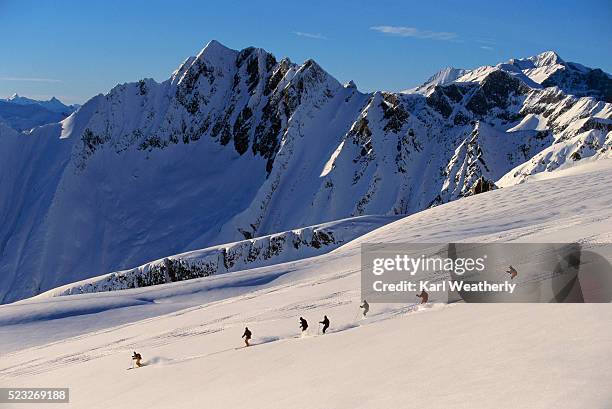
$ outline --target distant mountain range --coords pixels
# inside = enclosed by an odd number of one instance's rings
[[[258,48],[232,50],[213,40],[200,53],[185,60],[166,82],[158,83],[151,79],[117,85],[108,94],[95,96],[61,123],[46,124],[24,135],[0,124],[0,300],[6,303],[64,284],[114,271],[131,268],[172,254],[258,237],[344,218],[371,214],[406,215],[472,194],[474,187],[517,184],[535,174],[588,158],[610,157],[612,142],[612,110],[609,73],[562,61],[554,52],[471,70],[446,69],[424,85],[404,93],[361,93],[353,82],[342,85],[312,59],[299,65]]]
[[[413,89],[404,91],[404,93],[429,93],[435,86],[448,84],[454,82],[461,82],[480,81],[494,70],[501,70],[518,77],[532,88],[540,88],[557,87],[567,94],[577,96],[589,96],[610,103],[612,102],[612,77],[600,69],[592,69],[577,63],[566,62],[553,51],[547,51],[536,56],[520,59],[511,59],[510,61],[493,66],[485,66],[470,70],[448,67],[438,72],[422,85]]]
[[[35,127],[50,123],[58,122],[64,119],[77,109],[81,105],[65,105],[61,101],[54,97],[46,101],[41,101],[23,97],[16,94],[6,99],[0,99],[0,121],[19,131],[28,130]]]

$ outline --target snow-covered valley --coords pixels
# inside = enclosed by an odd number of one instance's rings
[[[605,408],[612,399],[612,377],[607,364],[612,358],[612,310],[608,304],[567,305],[511,304],[432,304],[416,309],[408,304],[373,304],[367,319],[360,319],[360,244],[371,242],[579,242],[586,245],[612,242],[612,160],[591,158],[566,165],[544,176],[527,178],[526,182],[440,205],[387,224],[322,255],[242,271],[148,287],[100,293],[53,297],[44,295],[0,307],[0,381],[4,387],[71,387],[71,408],[257,407],[262,408],[404,408],[408,407],[501,408]],[[131,364],[130,354],[135,350],[143,354],[145,367],[126,371]],[[245,325],[253,331],[253,347],[239,349]],[[316,324],[325,314],[332,320],[329,333],[319,335]],[[298,319],[302,315],[311,323],[308,335],[299,338]]]

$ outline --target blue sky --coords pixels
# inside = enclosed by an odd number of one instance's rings
[[[14,93],[37,98],[48,98],[54,94],[67,103],[81,103],[97,93],[105,93],[116,84],[150,77],[163,82],[186,57],[196,54],[210,39],[216,39],[230,47],[240,49],[252,45],[264,48],[280,57],[287,56],[297,63],[312,57],[340,81],[354,80],[361,90],[399,90],[416,86],[444,66],[468,68],[500,62],[513,57],[526,57],[552,48],[565,59],[612,72],[612,1],[397,1],[311,1],[305,2],[267,0],[258,4],[254,1],[219,0],[211,2],[182,0],[169,1],[153,0],[86,0],[0,0],[0,98]]]

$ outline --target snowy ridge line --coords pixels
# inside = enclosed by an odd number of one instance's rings
[[[374,229],[399,218],[391,216],[361,216],[256,238],[174,255],[153,261],[132,269],[115,272],[55,288],[39,295],[39,297],[49,297],[112,291],[145,287],[187,280],[277,264],[310,257],[326,253]]]

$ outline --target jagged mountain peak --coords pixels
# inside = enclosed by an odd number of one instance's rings
[[[309,72],[313,74],[310,75],[318,76],[331,77],[331,75],[326,71],[313,59],[308,59],[301,65],[300,65],[296,73],[296,75],[300,73],[305,73]]]
[[[3,101],[10,102],[16,104],[23,105],[27,105],[34,104],[39,105],[54,112],[72,112],[72,105],[67,105],[61,102],[57,97],[53,96],[47,100],[42,100],[30,98],[22,96],[17,93],[14,93],[8,98]]]
[[[565,62],[555,51],[549,50],[533,56],[526,58],[526,60],[531,60],[536,67],[541,67],[553,65],[565,65]]]
[[[538,66],[556,64],[564,64],[565,62],[559,55],[559,54],[554,51],[550,50],[551,51],[546,51],[535,56],[530,58],[536,60]]]
[[[308,59],[297,69],[296,76],[301,77],[305,76],[312,80],[323,83],[325,81],[332,82],[335,86],[339,86],[340,84],[335,78],[319,65],[316,61],[312,59]]]
[[[514,67],[522,71],[529,70],[530,73],[536,72],[535,76],[542,76],[542,72],[548,73],[549,75],[558,69],[563,68],[566,64],[564,60],[554,51],[546,51],[539,54],[525,58],[519,58],[521,59],[514,58],[510,60],[505,64],[510,67]]]
[[[202,69],[207,70],[207,65],[216,66],[227,66],[234,62],[240,51],[229,48],[216,40],[210,40],[197,55],[186,58],[173,73],[171,77],[172,83],[178,84],[184,79],[187,72],[192,71],[201,71]]]
[[[213,39],[207,43],[203,49],[204,50],[212,50],[216,49],[226,51],[234,51],[217,40]]]
[[[449,66],[439,71],[431,77],[425,82],[429,83],[442,84],[454,81],[456,79],[463,74],[466,70]]]
[[[210,40],[205,46],[196,56],[196,60],[202,59],[206,59],[212,61],[216,59],[223,58],[229,56],[234,58],[238,51],[230,48],[215,40]]]
[[[357,89],[357,87],[354,81],[352,80],[350,80],[343,85],[345,88],[352,89]]]
[[[421,85],[415,88],[403,91],[403,93],[416,93],[427,94],[431,92],[435,86],[448,84],[456,80],[462,76],[468,71],[464,69],[449,66],[442,69],[435,74],[429,78]]]

